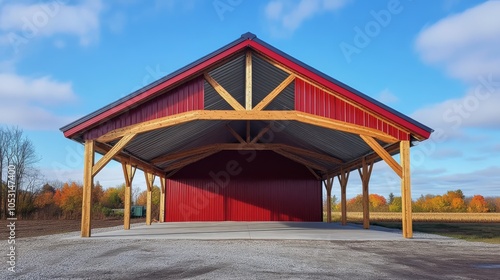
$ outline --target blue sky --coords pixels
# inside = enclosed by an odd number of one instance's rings
[[[16,1],[0,0],[0,124],[21,127],[33,141],[41,158],[37,166],[49,180],[82,180],[82,146],[63,137],[59,128],[215,50],[249,31],[265,41],[311,66],[420,121],[436,130],[432,138],[412,148],[413,196],[430,193],[439,194],[459,188],[468,196],[478,194],[500,196],[500,1],[463,1],[453,0],[431,1],[391,0],[370,1],[342,0],[221,0],[111,1],[89,0]],[[390,192],[399,193],[399,183],[392,171],[383,162],[376,164],[371,183],[371,192],[386,195]],[[119,185],[123,180],[119,165],[115,163],[107,166],[96,178],[106,187]],[[358,173],[352,173],[347,196],[353,196],[361,191]],[[144,189],[143,177],[138,175],[133,185]],[[337,182],[334,194],[339,194]]]

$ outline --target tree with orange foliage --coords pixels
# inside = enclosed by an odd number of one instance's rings
[[[61,189],[57,189],[54,195],[54,200],[55,204],[61,208],[65,217],[71,219],[78,218],[81,214],[82,200],[83,190],[82,186],[77,185],[74,181],[71,184],[65,183]]]
[[[474,195],[470,202],[469,201],[468,212],[479,213],[483,213],[488,212],[488,205],[485,199],[482,195]]]
[[[369,207],[371,211],[387,211],[387,203],[386,199],[382,196],[377,194],[370,194],[369,197]],[[347,209],[348,211],[359,212],[363,210],[363,196],[364,195],[360,194],[355,197],[348,200],[346,204],[347,205]]]
[[[373,211],[387,211],[387,202],[385,198],[385,197],[382,196],[377,194],[370,194],[369,196],[370,210]]]

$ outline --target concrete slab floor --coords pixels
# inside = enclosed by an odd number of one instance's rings
[[[355,241],[374,240],[405,240],[402,235],[400,230],[391,229],[375,226],[371,226],[369,230],[362,229],[362,225],[354,224],[350,224],[343,226],[339,223],[305,222],[170,222],[166,223],[155,223],[149,226],[145,225],[137,226],[128,230],[119,230],[103,232],[92,234],[91,239],[150,239],[183,240],[233,240],[237,239],[242,240],[351,240]]]

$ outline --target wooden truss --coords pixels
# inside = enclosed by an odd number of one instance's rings
[[[358,169],[363,183],[364,228],[369,228],[368,193],[369,181],[374,162],[381,159],[387,163],[401,179],[401,184],[403,207],[403,235],[408,238],[412,238],[411,211],[410,173],[409,153],[410,147],[409,141],[402,141],[380,130],[293,110],[283,111],[265,110],[295,79],[302,79],[347,102],[372,114],[369,110],[341,97],[335,92],[320,85],[314,81],[262,56],[268,62],[288,73],[287,77],[258,103],[252,107],[252,55],[257,55],[248,50],[245,56],[245,105],[243,106],[206,71],[203,74],[205,81],[231,106],[232,110],[196,110],[160,118],[113,130],[93,140],[85,140],[84,173],[84,183],[82,209],[82,237],[89,237],[91,233],[91,196],[93,177],[113,159],[122,162],[126,185],[125,202],[124,227],[130,229],[130,211],[132,181],[137,167],[145,172],[147,187],[146,225],[150,225],[152,221],[151,212],[151,192],[155,177],[159,177],[161,186],[160,214],[159,220],[164,222],[166,183],[166,179],[184,167],[223,150],[270,150],[307,167],[316,178],[326,180],[328,210],[331,209],[330,199],[334,181],[334,177],[338,177],[341,189],[342,225],[346,225],[346,190],[349,174],[353,170]],[[194,121],[201,120],[234,121],[247,121],[246,136],[239,135],[228,123],[226,127],[238,143],[220,143],[167,153],[146,162],[129,155],[123,150],[137,135]],[[254,138],[250,134],[250,121],[294,121],[328,129],[340,131],[358,135],[373,150],[372,154],[351,162],[345,162],[332,156],[301,148],[277,143],[258,143],[261,138],[272,128],[266,125]],[[400,151],[401,159],[400,164],[390,155]],[[94,160],[95,151],[104,155],[96,164]],[[331,223],[331,213],[327,210],[327,221]],[[338,167],[332,170],[324,166],[333,165]],[[158,164],[167,165],[167,168],[159,168]],[[385,148],[379,143],[386,143]],[[385,121],[394,124],[390,119]],[[409,133],[405,128],[400,128]]]

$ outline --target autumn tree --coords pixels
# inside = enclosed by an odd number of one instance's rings
[[[61,189],[56,190],[54,196],[54,200],[55,204],[61,208],[65,217],[66,218],[73,219],[78,218],[81,214],[82,201],[83,191],[83,186],[78,185],[74,182],[69,183],[71,184],[65,183]]]
[[[161,192],[159,187],[155,185],[154,185],[152,189],[152,197],[151,199],[152,207],[151,209],[152,217],[158,217],[159,213],[159,208],[160,198]],[[146,206],[147,202],[147,189],[139,194],[136,203],[137,205]]]
[[[37,218],[42,218],[44,219],[53,218],[61,214],[60,208],[56,205],[54,201],[54,197],[56,190],[51,184],[47,183],[43,185],[40,191],[37,195],[34,201],[34,205],[37,210]]]
[[[385,197],[382,196],[377,194],[369,194],[369,197],[370,211],[379,211],[379,212],[383,211],[387,211],[387,202],[385,198]]]
[[[481,195],[474,195],[469,203],[468,208],[467,207],[468,212],[477,213],[483,213],[488,212],[488,205],[483,196]]]

